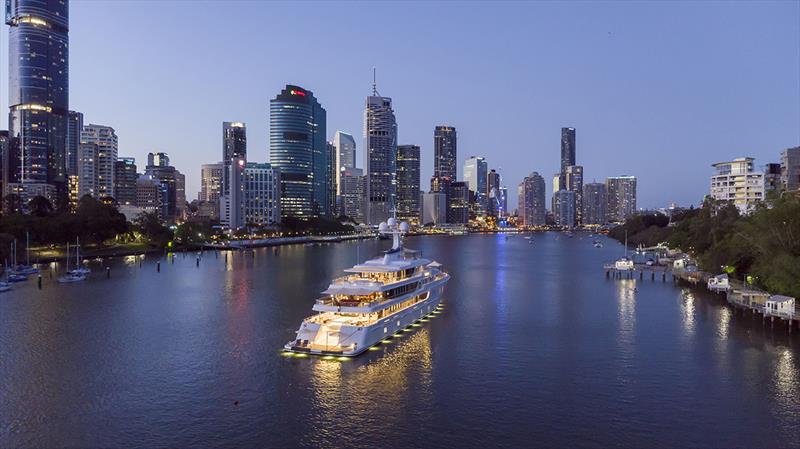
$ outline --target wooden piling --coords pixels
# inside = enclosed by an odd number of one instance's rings
[[[106,267],[106,271],[107,279],[110,279],[110,275],[111,271],[110,267]]]
[[[161,273],[160,272],[160,261],[161,260],[157,261],[157,272]]]

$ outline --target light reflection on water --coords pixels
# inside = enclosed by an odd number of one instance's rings
[[[122,258],[91,263],[94,273],[81,285],[60,286],[45,273],[41,292],[32,281],[0,299],[0,447],[108,446],[183,447],[449,447],[500,446],[591,447],[711,446],[786,447],[797,443],[800,414],[796,336],[731,312],[718,297],[647,279],[606,279],[600,266],[622,254],[619,244],[608,240],[597,250],[588,237],[538,233],[531,244],[520,236],[412,237],[407,245],[444,264],[453,277],[445,292],[445,311],[351,361],[279,355],[278,350],[290,339],[320,293],[344,269],[386,247],[383,241],[259,249],[253,252],[205,253],[198,268],[194,253],[161,260],[161,273],[156,273],[154,256],[139,264]],[[101,271],[105,264],[113,268],[110,280]]]

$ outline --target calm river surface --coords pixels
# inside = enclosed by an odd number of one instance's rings
[[[672,282],[606,279],[601,264],[622,255],[621,245],[604,238],[605,248],[595,249],[587,235],[537,234],[532,245],[519,236],[483,235],[408,238],[407,245],[442,263],[453,276],[444,294],[444,312],[416,330],[351,361],[288,357],[279,353],[330,280],[346,268],[390,245],[385,241],[285,247],[231,255],[205,253],[198,269],[193,254],[163,264],[157,274],[154,259],[109,261],[112,277],[108,281],[97,262],[87,283],[60,286],[46,273],[41,292],[32,280],[0,296],[0,447],[451,447],[787,447],[800,445],[800,337],[732,311],[721,297],[677,287]]]

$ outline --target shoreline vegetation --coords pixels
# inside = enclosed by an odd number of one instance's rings
[[[800,197],[794,195],[773,196],[758,204],[750,214],[742,216],[734,205],[707,198],[701,208],[687,210],[677,213],[671,218],[657,214],[636,216],[610,231],[608,235],[622,243],[626,233],[630,245],[654,246],[665,242],[669,247],[688,254],[695,259],[700,269],[711,274],[727,273],[732,278],[745,281],[749,285],[777,294],[800,298]]]

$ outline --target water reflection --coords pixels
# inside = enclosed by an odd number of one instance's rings
[[[681,303],[682,321],[685,332],[690,336],[694,335],[695,329],[695,297],[691,290],[687,289],[683,289],[681,292]]]

